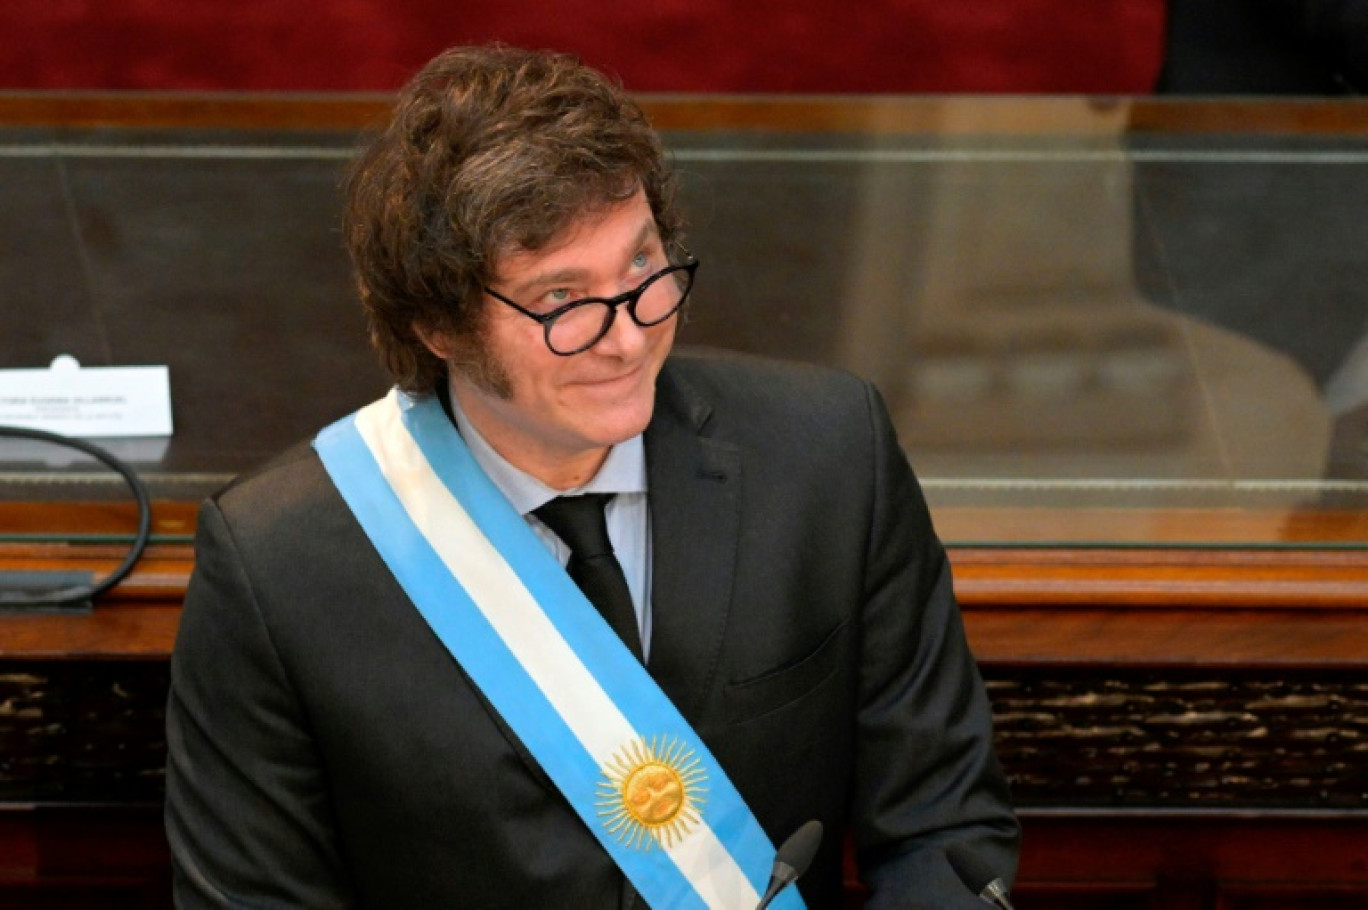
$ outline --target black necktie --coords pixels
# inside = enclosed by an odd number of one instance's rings
[[[588,494],[555,498],[532,512],[570,548],[571,554],[566,569],[571,578],[640,661],[643,655],[636,614],[622,567],[615,556],[608,535],[604,508],[612,494]]]

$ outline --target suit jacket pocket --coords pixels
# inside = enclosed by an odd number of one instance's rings
[[[734,724],[754,719],[777,710],[800,699],[817,688],[839,669],[842,644],[850,625],[848,620],[831,631],[814,650],[796,660],[753,677],[728,682],[724,689],[725,723]]]

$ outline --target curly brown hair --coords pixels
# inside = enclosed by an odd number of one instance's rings
[[[642,111],[621,86],[570,55],[491,46],[452,48],[433,59],[401,90],[389,125],[362,153],[347,176],[344,234],[373,344],[398,387],[419,397],[431,393],[447,366],[425,346],[419,333],[442,335],[468,352],[455,361],[477,372],[483,361],[479,351],[483,287],[492,281],[500,255],[545,249],[574,222],[644,190],[666,249],[678,255],[683,221],[675,206],[676,179],[661,142]]]

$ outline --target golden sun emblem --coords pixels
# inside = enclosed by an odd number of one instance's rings
[[[601,822],[620,844],[633,849],[652,849],[657,842],[669,847],[698,823],[706,789],[706,771],[692,749],[673,737],[662,742],[661,737],[653,737],[649,742],[643,737],[625,744],[603,768],[603,775],[596,794]]]

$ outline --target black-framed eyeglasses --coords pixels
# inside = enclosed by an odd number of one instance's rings
[[[624,306],[635,323],[643,328],[661,324],[677,313],[689,294],[699,261],[693,259],[682,264],[669,266],[655,273],[634,289],[610,298],[580,298],[543,314],[535,313],[486,286],[486,293],[542,325],[547,346],[556,355],[569,356],[582,352],[597,343],[611,328],[618,308]]]

